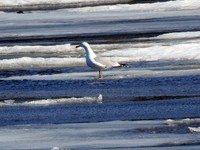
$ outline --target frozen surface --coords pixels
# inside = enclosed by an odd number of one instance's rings
[[[200,61],[200,55],[199,46],[200,48],[199,39],[199,32],[182,32],[180,33],[173,33],[160,35],[153,38],[149,38],[149,40],[164,40],[170,39],[179,40],[181,41],[170,41],[170,43],[166,44],[162,42],[158,43],[153,41],[149,44],[145,44],[141,43],[137,44],[107,44],[109,45],[101,44],[97,45],[97,44],[91,46],[96,53],[101,56],[106,57],[112,57],[112,59],[116,61],[130,63],[134,62],[155,61],[177,61],[182,60]],[[84,54],[84,50],[76,49],[74,45],[66,44],[65,45],[45,46],[18,46],[8,47],[6,46],[0,47],[0,51],[1,57],[0,62],[1,64],[0,69],[3,70],[31,69],[46,68],[60,68],[80,66],[85,66],[85,58],[83,58]]]
[[[164,148],[175,149],[179,148],[179,146],[186,145],[180,149],[197,149],[200,147],[194,143],[199,144],[199,134],[191,134],[189,130],[187,129],[187,125],[183,124],[177,127],[171,127],[165,124],[163,120],[146,120],[144,121],[120,121],[97,123],[84,123],[78,124],[40,125],[27,125],[13,126],[1,127],[0,130],[1,135],[0,140],[1,143],[0,148],[3,149],[49,149],[57,147],[65,149],[114,149],[118,148],[122,149],[137,148],[143,147],[143,149],[152,147],[156,147],[154,149]],[[172,134],[171,134],[160,131],[163,127],[167,130],[174,130],[176,132]],[[176,133],[181,127],[185,134],[180,134]],[[191,143],[195,145],[193,146],[187,145]]]
[[[2,6],[7,5],[25,5],[40,4],[50,4],[65,3],[71,3],[75,2],[73,3],[82,2],[90,2],[103,1],[101,0],[58,0],[60,1],[52,0],[8,0],[4,1],[0,2],[0,3]]]
[[[117,11],[125,10],[148,11],[152,11],[159,10],[157,11],[164,10],[168,10],[187,9],[196,9],[200,8],[200,2],[197,0],[174,0],[176,1],[160,2],[159,2],[151,4],[148,3],[146,4],[125,5],[110,6],[106,6],[95,8],[86,8],[80,9],[78,10],[85,11],[114,11],[112,10]],[[96,2],[101,3],[106,1],[102,0],[62,0],[58,1],[54,0],[8,0],[4,1],[1,1],[0,3],[1,7],[6,6],[26,5],[43,4],[54,5],[52,4],[66,3],[64,4],[71,3],[80,3],[78,2],[92,3]],[[117,1],[120,2],[120,1],[121,0]]]
[[[88,12],[105,11],[156,11],[181,10],[199,9],[200,7],[200,2],[197,0],[174,0],[176,1],[160,2],[149,4],[150,3],[144,4],[139,4],[129,5],[131,4],[123,5],[105,6],[100,6],[96,8],[89,7],[87,8],[79,8],[74,10],[77,11]]]
[[[101,41],[109,41],[106,37],[106,35],[114,36],[114,35],[122,41],[126,39],[126,35],[120,35],[123,34],[134,35],[147,33],[151,34],[156,33],[160,33],[180,31],[195,31],[200,29],[199,25],[200,23],[198,18],[199,14],[199,9],[189,10],[182,10],[158,12],[154,12],[154,11],[149,14],[148,12],[137,12],[127,11],[124,9],[126,11],[120,12],[119,11],[106,13],[104,12],[69,12],[65,10],[61,10],[48,12],[42,12],[26,13],[22,15],[17,14],[13,13],[4,13],[0,15],[0,29],[2,44],[6,40],[19,41],[21,38],[21,42],[26,42],[29,38],[29,41],[37,41],[41,44],[46,38],[46,41],[50,42],[54,39],[60,39],[66,43],[71,42],[75,42],[77,40],[82,41],[83,36],[87,40],[91,40],[92,36],[102,36]],[[92,40],[98,40],[97,38]]]

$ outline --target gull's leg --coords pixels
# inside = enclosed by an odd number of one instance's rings
[[[103,79],[102,71],[100,69],[99,72],[99,79]]]

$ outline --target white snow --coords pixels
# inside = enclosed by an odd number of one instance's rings
[[[98,97],[82,97],[78,98],[74,97],[68,98],[49,99],[44,99],[31,101],[27,101],[19,103],[14,101],[15,100],[5,100],[4,102],[0,102],[0,107],[7,106],[44,106],[60,104],[69,103],[101,103],[103,102],[103,98],[101,94],[100,93]]]
[[[160,2],[149,4],[150,3],[142,4],[135,4],[131,5],[127,4],[121,5],[101,6],[97,7],[89,7],[85,8],[71,9],[74,11],[92,12],[97,11],[158,11],[175,10],[179,9],[177,10],[199,9],[200,7],[200,1],[198,0],[175,0],[177,1]],[[92,3],[93,2],[97,2],[99,3],[104,1],[106,0],[62,0],[58,1],[54,0],[5,0],[7,1],[2,1],[0,2],[0,6],[5,6],[26,5],[45,4],[52,4],[50,5],[61,3],[71,3],[88,2]]]
[[[200,1],[198,0],[175,0],[177,1],[160,2],[154,3],[136,4],[123,4],[115,5],[105,6],[91,7],[79,8],[75,9],[71,9],[71,11],[91,12],[106,11],[163,11],[180,10],[192,10],[199,9],[200,7]]]
[[[2,1],[0,2],[0,6],[3,5],[1,6],[8,5],[26,5],[41,4],[50,4],[65,3],[71,3],[86,2],[94,2],[103,1],[101,0],[58,0],[60,1],[54,0],[5,0],[7,1]]]
[[[191,132],[200,132],[200,127],[188,127]]]
[[[166,123],[171,126],[184,125],[188,125],[198,123],[200,123],[200,118],[185,118],[187,119],[182,119],[178,120],[170,119],[166,120]]]
[[[140,48],[131,48],[127,49],[115,50],[103,53],[102,55],[105,56],[118,57],[118,60],[131,62],[131,61],[135,62],[142,61],[149,61],[168,60],[199,60],[200,58],[200,44],[197,43],[193,44],[195,43],[189,44],[191,43],[187,44],[183,44],[167,45],[155,45],[150,47]],[[121,56],[121,60],[120,58]]]
[[[102,44],[91,45],[92,49],[99,55],[105,57],[111,57],[114,61],[125,62],[157,61],[170,60],[174,61],[181,60],[200,60],[200,43],[199,45],[200,32],[183,32],[179,33],[174,33],[164,34],[153,38],[149,38],[149,40],[153,40],[168,39],[172,42],[164,43],[159,43],[155,42],[147,43],[141,43],[133,44],[135,43],[125,44]],[[45,46],[17,46],[9,47],[5,46],[0,48],[0,54],[2,58],[0,60],[0,70],[5,70],[13,69],[11,70],[23,69],[46,68],[60,68],[81,66],[85,66],[84,50],[80,49],[77,49],[69,44],[63,44],[65,45]],[[179,42],[172,41],[175,39],[183,40]],[[42,57],[43,53],[46,57]],[[5,58],[9,56],[12,58]],[[19,56],[20,57],[14,57]],[[36,56],[39,55],[39,57]]]
[[[74,47],[69,44],[66,44],[62,45],[46,46],[17,46],[7,47],[9,46],[0,47],[0,55],[5,55],[14,54],[16,55],[22,53],[29,53],[34,54],[38,53],[53,54],[65,54],[75,49],[72,48]]]
[[[163,34],[156,37],[150,38],[153,39],[179,39],[194,38],[200,38],[200,31],[195,31],[197,32],[179,32],[175,33],[177,32],[173,33]]]
[[[85,62],[83,58],[45,58],[41,57],[37,58],[25,57],[20,57],[22,58],[6,59],[0,60],[0,69],[12,70],[23,69],[31,69],[48,68],[62,68],[78,66],[82,66],[86,63]]]

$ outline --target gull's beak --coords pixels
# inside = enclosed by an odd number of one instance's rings
[[[77,45],[76,48],[79,48],[80,46],[81,45]]]

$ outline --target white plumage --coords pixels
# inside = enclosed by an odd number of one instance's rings
[[[102,70],[108,69],[110,68],[124,66],[122,65],[117,62],[112,61],[110,58],[105,57],[101,57],[97,56],[91,48],[89,44],[86,42],[84,42],[79,45],[75,47],[79,48],[77,47],[83,47],[85,49],[86,53],[86,63],[87,65],[95,70],[99,71],[99,79],[103,79]]]

